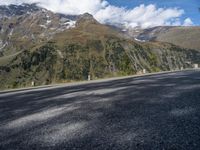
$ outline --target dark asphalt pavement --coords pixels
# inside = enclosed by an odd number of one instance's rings
[[[0,150],[38,150],[59,149],[73,150],[77,149],[84,150],[124,150],[128,149],[133,150],[200,150],[200,71],[185,71],[179,72],[131,78],[79,85],[42,89],[3,93],[0,94]]]

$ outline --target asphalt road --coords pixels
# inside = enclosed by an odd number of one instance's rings
[[[73,149],[94,150],[122,150],[126,149],[135,150],[200,150],[200,71],[186,71],[184,72],[179,72],[116,80],[71,86],[65,86],[52,88],[50,87],[32,90],[23,90],[16,92],[4,92],[0,94],[0,150],[11,150],[64,149],[69,150]]]

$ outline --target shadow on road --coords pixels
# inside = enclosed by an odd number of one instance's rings
[[[38,91],[27,91],[23,93],[7,93],[0,94],[0,149],[88,149],[176,149],[200,149],[200,77],[200,72],[189,71],[182,72],[125,79],[85,85],[67,87],[63,87]]]

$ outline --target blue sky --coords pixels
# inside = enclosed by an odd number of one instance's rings
[[[166,8],[175,7],[179,8],[184,9],[185,13],[180,17],[182,21],[186,18],[188,17],[191,18],[191,19],[195,25],[200,25],[200,10],[199,12],[200,4],[200,0],[108,0],[109,3],[113,5],[125,7],[129,9],[131,9],[142,4],[148,5],[150,4],[154,4],[158,7]]]

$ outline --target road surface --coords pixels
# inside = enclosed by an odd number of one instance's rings
[[[178,72],[122,79],[93,83],[70,86],[64,86],[52,88],[50,87],[17,91],[3,92],[0,95],[0,150],[33,150],[42,149],[49,150],[59,149],[73,150],[77,149],[84,150],[121,150],[125,149],[136,150],[200,150],[200,71],[184,71]]]

